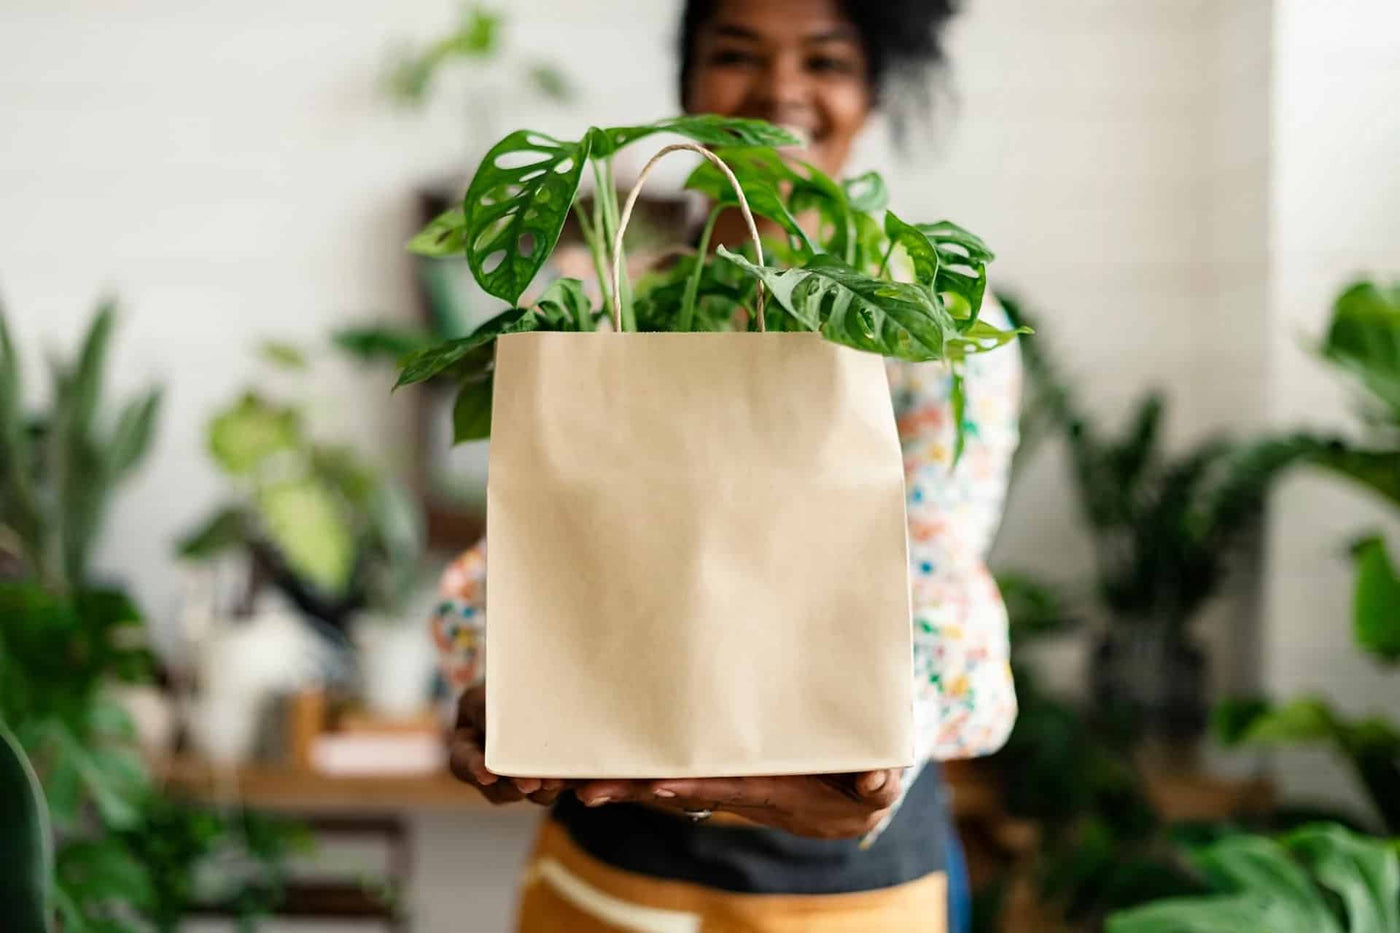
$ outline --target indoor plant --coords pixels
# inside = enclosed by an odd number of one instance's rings
[[[1192,638],[1190,627],[1204,605],[1213,598],[1257,529],[1269,489],[1283,471],[1314,453],[1317,444],[1307,435],[1270,436],[1243,442],[1213,436],[1183,452],[1169,455],[1164,449],[1161,428],[1167,406],[1163,396],[1153,391],[1138,402],[1118,437],[1096,424],[1040,343],[1030,342],[1023,349],[1029,388],[1027,433],[1033,438],[1048,430],[1062,434],[1068,446],[1081,514],[1093,537],[1097,576],[1095,591],[1109,624],[1094,651],[1092,673],[1095,706],[1106,716],[1121,716],[1174,745],[1197,739],[1207,720],[1205,655]],[[1027,313],[1013,297],[998,296],[1016,323],[1028,324]]]
[[[249,853],[239,838],[246,820],[237,810],[220,816],[185,806],[174,820],[153,786],[148,765],[138,754],[133,723],[112,694],[114,685],[152,683],[158,663],[146,646],[141,613],[121,588],[95,580],[87,559],[118,483],[132,475],[147,454],[155,429],[160,394],[154,389],[124,404],[114,417],[105,409],[104,374],[115,314],[110,302],[99,308],[76,359],[52,361],[55,390],[48,410],[27,411],[21,391],[21,360],[0,311],[0,558],[0,598],[0,732],[12,732],[43,786],[43,795],[14,795],[23,761],[8,742],[0,742],[0,761],[7,783],[0,842],[15,847],[27,837],[14,832],[18,819],[30,835],[49,818],[55,835],[51,872],[32,863],[45,856],[43,844],[7,849],[6,881],[34,878],[41,871],[65,930],[170,929],[193,902],[193,879],[202,855]],[[274,892],[288,833],[272,832],[277,841],[245,862],[255,873],[233,880],[245,892]],[[220,828],[200,851],[174,860],[155,857],[176,828],[211,821]]]
[[[1330,325],[1320,351],[1322,358],[1350,374],[1365,391],[1362,413],[1368,429],[1363,444],[1321,439],[1313,441],[1310,460],[1369,489],[1393,507],[1400,506],[1400,284],[1384,287],[1361,281],[1345,289],[1336,300]],[[1216,711],[1217,732],[1227,743],[1263,746],[1300,743],[1328,744],[1350,764],[1390,834],[1400,834],[1400,724],[1383,714],[1354,719],[1337,710],[1322,697],[1306,696],[1278,705],[1256,698],[1230,701]],[[1380,534],[1369,534],[1352,547],[1356,570],[1352,615],[1353,638],[1358,648],[1390,671],[1400,662],[1400,579]]]

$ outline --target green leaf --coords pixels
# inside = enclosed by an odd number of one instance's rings
[[[952,322],[923,289],[904,283],[890,282],[865,275],[826,255],[818,255],[802,269],[780,269],[758,266],[722,247],[717,254],[764,283],[773,299],[806,328],[820,331],[827,338],[854,348],[915,361],[943,359],[944,340],[953,332]]]
[[[101,303],[84,340],[76,366],[66,379],[59,380],[64,386],[62,403],[63,417],[59,419],[71,442],[90,437],[94,417],[101,393],[107,353],[115,320],[115,303],[109,299]]]
[[[494,378],[490,373],[483,377],[465,379],[459,387],[453,410],[454,444],[489,438],[490,434]]]
[[[977,320],[985,295],[987,280],[985,265],[995,258],[982,240],[949,220],[932,224],[919,225],[919,229],[925,234],[938,252],[940,263],[938,275],[934,288],[959,324],[960,329],[968,329]]]
[[[951,407],[951,412],[954,424],[955,441],[952,464],[958,463],[965,449],[966,437],[966,390],[965,381],[960,373],[954,372],[952,376],[950,395]]]
[[[1247,744],[1276,745],[1327,741],[1335,739],[1339,733],[1338,721],[1324,700],[1314,697],[1301,697],[1276,708],[1263,711],[1240,736],[1240,740]]]
[[[365,362],[384,360],[397,363],[407,355],[431,345],[436,339],[427,329],[386,325],[372,325],[361,327],[342,328],[332,334],[332,343],[341,350]]]
[[[1240,835],[1225,837],[1196,854],[1193,859],[1198,868],[1226,890],[1249,892],[1267,903],[1269,923],[1263,929],[1282,931],[1295,929],[1302,933],[1341,933],[1341,929],[1319,891],[1302,868],[1292,860],[1283,846],[1273,840],[1257,836]]]
[[[544,323],[540,329],[555,331],[593,331],[593,308],[582,281],[574,278],[561,278],[552,283],[535,306]]]
[[[435,218],[408,242],[407,248],[410,253],[430,258],[441,258],[464,255],[466,246],[466,223],[463,208],[459,206],[449,209]]]
[[[780,192],[784,186],[801,179],[786,163],[778,153],[769,148],[729,147],[715,150],[715,154],[729,167],[738,181],[753,214],[770,219],[780,225],[806,257],[817,250],[800,224],[789,210]],[[704,160],[692,173],[685,183],[685,188],[703,193],[716,204],[737,205],[738,199],[730,182],[716,166]]]
[[[324,592],[339,594],[347,589],[354,566],[355,552],[352,532],[335,496],[322,482],[313,478],[275,484],[261,491],[258,497],[258,507],[269,538],[294,572]]]
[[[1105,933],[1266,933],[1306,933],[1295,926],[1273,927],[1274,915],[1270,905],[1250,895],[1168,899],[1114,914],[1105,925]]]
[[[263,359],[281,368],[296,371],[303,371],[309,366],[305,355],[299,347],[289,342],[273,340],[264,340],[259,344],[258,353]]]
[[[541,62],[531,66],[527,73],[528,78],[538,92],[546,98],[556,102],[567,102],[574,96],[570,82],[563,72],[549,63]]]
[[[53,858],[53,843],[43,791],[26,755],[12,734],[0,722],[0,867],[0,904],[3,908],[7,930],[12,929],[17,933],[43,933],[51,928],[51,885]]]
[[[851,209],[862,212],[876,212],[887,209],[888,201],[888,191],[884,179],[878,172],[870,171],[846,180],[842,183]]]
[[[1362,545],[1355,554],[1357,567],[1353,610],[1355,639],[1362,649],[1389,663],[1400,661],[1400,578],[1391,562],[1383,540],[1375,538]]]
[[[1335,824],[1319,824],[1299,829],[1285,838],[1285,845],[1309,867],[1320,883],[1337,894],[1345,905],[1350,933],[1393,933],[1400,930],[1400,861],[1395,850],[1382,841],[1361,836]]]
[[[467,260],[475,278],[485,291],[514,305],[554,249],[578,189],[584,166],[589,157],[589,136],[581,143],[566,142],[535,132],[521,130],[507,136],[488,151],[471,182],[463,202],[464,243]]]
[[[134,470],[144,458],[148,451],[154,435],[163,393],[158,388],[128,403],[119,414],[107,452],[108,475],[116,482]]]
[[[468,8],[463,25],[454,40],[455,47],[462,52],[481,57],[489,56],[498,47],[501,18],[499,14],[481,6],[474,5]]]
[[[58,851],[56,872],[64,887],[71,892],[81,891],[83,901],[91,908],[97,908],[99,917],[107,913],[106,907],[118,903],[131,905],[139,909],[148,909],[155,903],[155,891],[149,872],[118,839],[107,837],[102,839],[69,841]]]
[[[242,509],[235,507],[226,507],[216,512],[179,541],[176,546],[177,554],[185,559],[206,560],[233,549],[245,547],[250,542]]]
[[[1335,302],[1332,321],[1322,350],[1323,356],[1352,373],[1400,420],[1400,285],[1385,289],[1369,282],[1359,282],[1346,289]]]
[[[511,308],[489,320],[467,337],[443,342],[416,352],[404,360],[396,387],[423,382],[465,362],[477,364],[477,369],[489,364],[491,357],[488,346],[501,335],[527,332],[540,329],[541,320],[531,309]]]
[[[684,136],[708,146],[747,146],[780,147],[800,145],[800,140],[787,131],[765,121],[750,118],[726,117],[710,114],[692,114],[664,119],[650,124],[609,128],[605,129],[591,128],[586,137],[594,156],[601,158],[611,155],[623,147],[644,137],[664,132]]]
[[[904,222],[892,211],[886,211],[883,229],[892,242],[903,248],[909,257],[913,267],[915,281],[930,290],[931,294],[935,294],[934,290],[938,277],[940,262],[938,254],[933,244],[924,233],[917,228]]]
[[[1309,458],[1312,462],[1363,485],[1384,497],[1396,506],[1400,508],[1400,450],[1367,450],[1353,448],[1341,442],[1318,443]]]
[[[300,417],[294,408],[274,405],[252,392],[248,392],[233,406],[217,415],[208,426],[208,443],[210,452],[223,469],[232,475],[246,475],[254,471],[271,455],[297,447],[301,441]]]

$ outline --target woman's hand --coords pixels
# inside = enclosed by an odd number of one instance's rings
[[[449,768],[457,778],[476,787],[486,799],[494,804],[502,804],[527,799],[543,805],[551,804],[566,787],[568,782],[556,779],[524,778],[507,778],[488,771],[485,766],[485,686],[479,684],[467,689],[459,700],[457,720],[449,744]]]
[[[753,822],[805,836],[824,838],[845,838],[861,836],[877,827],[899,796],[901,771],[890,769],[853,774],[624,781],[604,780],[587,782],[576,788],[576,796],[587,805],[596,806],[611,802],[645,803],[677,810],[722,810],[742,816]]]

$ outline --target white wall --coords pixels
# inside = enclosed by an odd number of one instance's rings
[[[1386,0],[1351,0],[1325,4],[1314,0],[1275,0],[1274,55],[1269,304],[1269,415],[1279,425],[1307,424],[1325,430],[1343,430],[1355,424],[1341,377],[1300,348],[1300,337],[1314,341],[1322,334],[1334,295],[1355,276],[1370,273],[1392,280],[1400,274],[1400,19],[1400,6]],[[1316,690],[1353,713],[1400,709],[1400,678],[1386,674],[1355,650],[1350,633],[1351,568],[1345,546],[1359,533],[1378,528],[1388,531],[1393,553],[1400,542],[1400,518],[1382,502],[1327,476],[1309,474],[1287,482],[1276,497],[1268,555],[1266,685],[1278,696]],[[1329,757],[1289,758],[1285,787],[1296,792],[1320,794],[1355,785]]]

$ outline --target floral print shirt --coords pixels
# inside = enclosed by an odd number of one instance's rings
[[[945,364],[889,361],[888,374],[904,458],[913,610],[913,675],[916,685],[916,749],[919,761],[963,758],[989,754],[1004,744],[1017,712],[1010,670],[1006,611],[985,559],[1001,517],[1012,455],[1017,443],[1021,371],[1019,351],[1014,343],[966,360],[965,452],[953,467],[954,437],[950,373]],[[442,599],[431,623],[446,679],[457,692],[484,676],[486,541],[458,557],[442,580]],[[989,299],[982,315],[1000,326],[1007,326],[1004,312]],[[915,775],[909,774],[903,784],[908,788]]]

